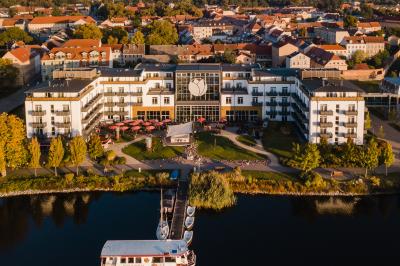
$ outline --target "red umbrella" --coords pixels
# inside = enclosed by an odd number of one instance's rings
[[[165,123],[169,123],[173,121],[170,119],[165,119],[161,122]]]
[[[205,122],[206,119],[202,117],[198,118],[197,121],[201,123]]]
[[[129,124],[132,126],[136,126],[140,124],[142,122],[138,121],[135,121]]]
[[[133,132],[134,131],[137,131],[141,129],[141,127],[139,126],[136,126],[132,127]]]
[[[114,125],[110,126],[109,125],[109,129],[114,130],[118,128],[118,126]]]
[[[124,123],[122,122],[117,122],[119,123],[115,123],[115,126],[124,126]]]
[[[148,121],[151,123],[157,123],[159,121],[157,119],[153,119]]]
[[[148,131],[154,130],[156,128],[153,126],[147,126],[146,129]]]
[[[134,122],[134,120],[124,120],[123,123],[128,124]]]
[[[158,122],[154,124],[156,125],[154,126],[158,126],[159,127],[163,125],[163,122]]]
[[[228,121],[224,118],[222,118],[218,121],[222,123],[224,123]]]
[[[126,126],[123,126],[119,129],[122,131],[125,131],[130,128]]]
[[[147,122],[143,123],[143,126],[147,126],[146,127],[151,125],[151,123],[150,122]]]

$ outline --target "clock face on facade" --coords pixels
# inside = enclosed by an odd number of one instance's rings
[[[193,96],[202,96],[206,93],[207,89],[207,85],[205,80],[201,78],[195,78],[189,83],[188,88],[190,92]]]

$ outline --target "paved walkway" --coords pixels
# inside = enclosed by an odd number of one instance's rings
[[[5,112],[9,112],[16,108],[24,103],[25,98],[25,94],[24,93],[25,89],[24,87],[22,88],[10,95],[4,98],[1,98],[0,101],[0,113]]]
[[[376,135],[379,131],[379,127],[383,126],[385,137],[384,135],[384,139],[388,141],[391,144],[396,157],[395,165],[400,165],[400,132],[395,129],[391,126],[390,126],[388,121],[384,121],[370,113],[371,121],[372,121],[371,126],[372,126],[371,131]]]

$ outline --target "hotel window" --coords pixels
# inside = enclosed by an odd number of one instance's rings
[[[162,111],[161,119],[163,120],[168,119],[170,119],[170,112],[168,111]]]
[[[242,83],[240,81],[238,84],[237,82],[237,87],[240,88],[242,88]]]
[[[239,104],[243,104],[243,97],[238,97],[237,103]]]
[[[124,87],[119,87],[118,92],[123,93],[124,91]]]
[[[55,118],[53,117],[51,117],[51,125],[54,125],[55,123]]]
[[[52,127],[51,129],[51,133],[54,137],[55,133],[55,127]]]
[[[168,97],[164,97],[164,104],[170,104],[170,98]]]
[[[137,97],[137,103],[142,103],[143,101],[142,102],[142,97]]]
[[[50,106],[51,112],[52,113],[54,113],[54,105],[52,105]]]
[[[128,263],[134,263],[134,258],[128,258]]]
[[[145,111],[137,111],[137,117],[138,119],[142,119],[142,121],[145,117]]]
[[[321,111],[327,111],[327,106],[328,105],[325,104],[321,105]]]
[[[253,103],[258,103],[258,97],[253,97],[252,100]]]
[[[348,110],[351,111],[355,111],[355,109],[356,109],[354,104],[350,104],[348,107]]]
[[[340,105],[337,104],[336,107],[336,112],[339,113],[340,109]]]
[[[158,104],[158,98],[156,97],[152,97],[152,104],[154,105]]]
[[[284,87],[283,86],[282,91],[283,94],[287,94],[288,92],[288,87]]]
[[[337,115],[335,118],[335,124],[338,125],[339,125],[339,118]]]
[[[230,77],[230,73],[225,73],[225,77]]]
[[[238,76],[239,78],[243,78],[243,73],[239,73]]]
[[[158,83],[155,83],[155,88],[160,88],[160,83],[156,82]]]
[[[226,97],[226,104],[232,104],[232,98],[230,97]]]
[[[63,105],[63,111],[65,112],[69,111],[69,105]]]
[[[166,87],[167,89],[171,89],[172,87],[171,83],[166,83]]]
[[[120,263],[125,264],[126,262],[126,258],[121,258],[120,261]]]
[[[172,74],[170,73],[166,73],[166,77],[171,78],[172,76]]]

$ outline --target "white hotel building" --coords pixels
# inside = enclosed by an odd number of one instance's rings
[[[25,103],[27,136],[42,135],[49,137],[59,134],[81,135],[88,136],[97,124],[103,121],[116,121],[133,118],[150,119],[170,119],[181,122],[190,121],[203,117],[208,121],[217,121],[224,119],[231,121],[255,121],[260,120],[283,121],[293,121],[297,126],[302,136],[310,142],[318,143],[323,136],[331,143],[343,143],[350,137],[358,144],[363,144],[365,103],[360,90],[353,85],[339,81],[315,79],[299,79],[295,69],[262,69],[257,65],[191,64],[165,65],[152,65],[140,64],[134,69],[113,69],[91,70],[69,73],[61,71],[54,74],[57,78],[27,92]],[[68,79],[60,79],[64,76],[73,77]]]

